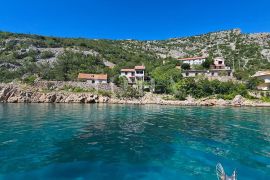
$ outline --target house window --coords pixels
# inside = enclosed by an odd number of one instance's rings
[[[189,73],[188,72],[185,73],[187,77],[188,75],[189,77]]]
[[[125,72],[125,76],[126,75],[129,73]]]
[[[199,74],[196,72],[195,75],[196,76]]]
[[[219,61],[218,64],[222,64],[222,61]]]
[[[92,80],[93,85],[95,82],[95,80]]]
[[[136,75],[134,74],[136,73],[132,72],[132,76]]]
[[[214,76],[214,72],[212,72],[211,75]]]
[[[231,74],[232,73],[228,72],[228,76],[231,76]]]

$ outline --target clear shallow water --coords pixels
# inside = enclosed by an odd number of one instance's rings
[[[216,179],[215,168],[216,162],[221,162],[229,175],[236,167],[239,179],[270,179],[270,108],[217,108],[195,107],[151,106],[96,105],[62,104],[55,105],[51,104],[0,104],[0,179],[155,179]]]

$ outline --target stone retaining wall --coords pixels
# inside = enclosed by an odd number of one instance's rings
[[[105,91],[115,91],[119,88],[114,84],[113,83],[101,84],[93,84],[85,82],[69,81],[39,81],[35,82],[34,86],[39,88],[48,89],[62,89],[66,87],[72,86],[70,87],[76,87],[86,89],[107,90]]]

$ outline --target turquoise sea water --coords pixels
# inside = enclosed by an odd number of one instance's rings
[[[163,179],[216,179],[215,166],[220,161],[223,165],[229,175],[236,168],[240,180],[257,179],[270,179],[270,108],[224,108],[156,106],[93,105],[65,104],[0,104],[0,179],[129,179],[152,179],[156,180]]]

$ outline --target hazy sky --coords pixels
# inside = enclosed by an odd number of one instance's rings
[[[0,7],[0,30],[5,31],[39,34],[44,35],[67,37],[101,38],[112,39],[165,39],[175,37],[180,37],[227,29],[237,28],[241,28],[243,32],[270,32],[270,0],[173,0],[1,0]]]

